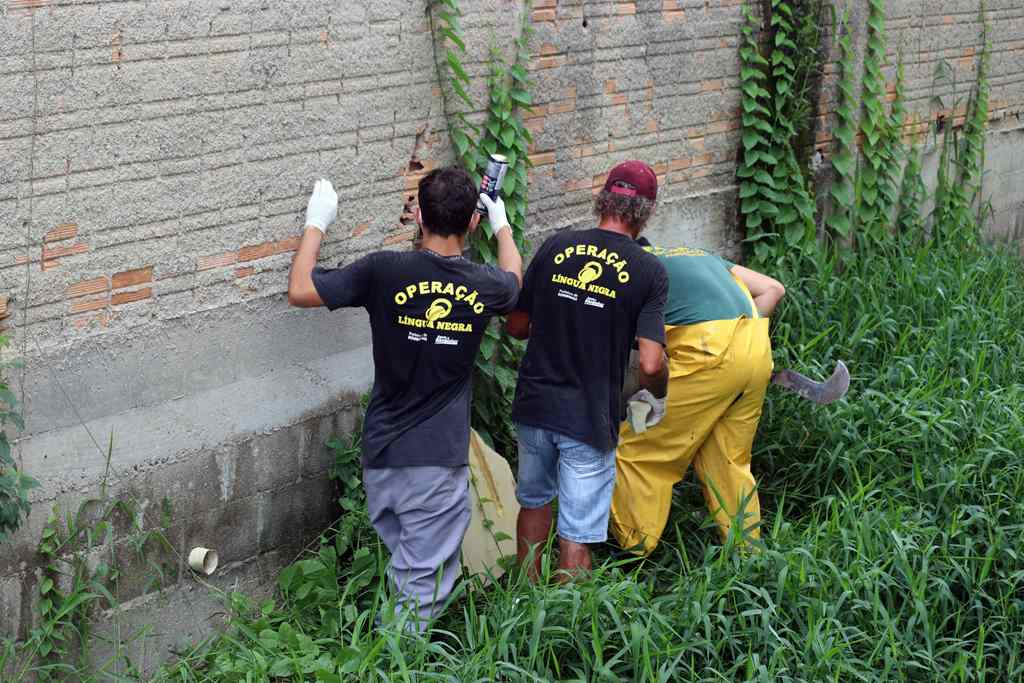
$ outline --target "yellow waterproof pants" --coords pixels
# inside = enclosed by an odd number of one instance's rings
[[[643,555],[651,552],[659,541],[670,512],[673,486],[682,479],[692,461],[709,509],[724,539],[742,504],[746,529],[756,539],[760,513],[756,484],[750,470],[751,450],[773,364],[767,318],[742,318],[679,326],[666,326],[666,350],[669,360],[669,389],[664,420],[642,434],[635,434],[627,421],[622,425],[617,456],[617,476],[611,509],[610,529],[623,549],[642,548]]]

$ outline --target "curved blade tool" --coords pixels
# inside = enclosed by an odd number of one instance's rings
[[[807,400],[819,405],[826,405],[844,396],[849,388],[850,378],[849,372],[846,366],[842,361],[838,361],[834,371],[829,379],[823,382],[817,382],[793,370],[784,369],[772,374],[771,382],[795,393]]]

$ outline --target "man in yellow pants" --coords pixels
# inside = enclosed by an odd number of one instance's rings
[[[742,511],[745,538],[757,538],[760,513],[755,481],[750,470],[752,445],[773,366],[767,318],[786,292],[781,282],[703,251],[687,248],[665,249],[647,246],[664,264],[669,277],[669,293],[665,309],[666,343],[670,377],[665,419],[658,424],[638,434],[627,421],[622,424],[617,459],[618,472],[612,501],[610,529],[622,548],[647,555],[656,547],[669,517],[673,485],[681,480],[692,461],[709,509],[724,539]]]

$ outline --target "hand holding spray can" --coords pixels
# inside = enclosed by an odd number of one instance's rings
[[[490,154],[488,162],[481,181],[480,192],[488,195],[492,200],[496,200],[508,168],[508,163],[505,156],[498,154]],[[479,200],[475,211],[483,216],[487,216],[487,209]]]

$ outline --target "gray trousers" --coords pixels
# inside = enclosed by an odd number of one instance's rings
[[[398,593],[398,610],[410,610],[409,618],[420,631],[426,629],[428,621],[439,613],[461,572],[460,559],[461,544],[470,520],[468,481],[468,466],[452,467],[422,466],[399,468],[364,469],[363,476],[370,520],[392,556],[387,573]]]

